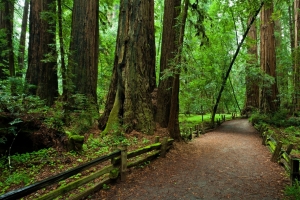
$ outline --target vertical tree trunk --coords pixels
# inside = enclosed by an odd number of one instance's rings
[[[275,83],[268,87],[263,87],[261,91],[260,102],[260,108],[265,112],[274,112],[278,110],[280,103],[278,95],[278,91],[276,77],[276,59],[275,44],[274,27],[275,25],[272,19],[273,7],[273,3],[269,2],[264,5],[261,12],[261,42],[260,46],[261,52],[261,59],[260,57],[261,65],[261,69],[266,73],[271,76],[275,78]]]
[[[162,47],[161,53],[159,82],[157,96],[157,106],[156,117],[155,121],[159,123],[161,127],[168,127],[169,118],[170,114],[171,101],[172,97],[173,74],[170,75],[174,70],[175,67],[173,63],[176,56],[177,51],[178,35],[179,31],[178,26],[178,18],[180,11],[181,0],[165,0],[164,11],[163,24]]]
[[[246,102],[245,107],[250,107],[259,108],[259,87],[257,84],[258,82],[257,77],[252,77],[248,75],[251,67],[258,67],[257,64],[258,59],[257,50],[257,35],[256,24],[252,24],[250,29],[248,35],[247,35],[249,39],[248,42],[248,53],[250,56],[250,60],[249,60],[247,65],[246,66],[246,71],[248,72],[246,75]]]
[[[180,79],[180,68],[176,68],[175,71],[175,76],[173,81],[172,92],[171,100],[170,115],[168,125],[168,129],[170,136],[174,139],[178,141],[181,140],[180,130],[179,123],[179,99]],[[184,7],[182,12],[180,28],[179,33],[178,45],[177,54],[177,58],[175,59],[175,63],[179,65],[181,64],[182,52],[184,38],[185,28],[188,10],[189,0],[185,0],[184,3]]]
[[[300,50],[299,46],[300,38],[300,16],[299,12],[300,6],[300,0],[295,0],[294,3],[295,20],[294,37],[294,61],[294,107],[295,105],[294,111],[299,111],[300,109]]]
[[[83,94],[90,98],[97,106],[97,95],[96,93],[97,89],[99,45],[99,1],[97,0],[81,1],[83,0],[74,0],[73,8],[72,21],[72,26],[70,48],[70,53],[68,71],[68,89],[73,88],[70,92],[72,94]]]
[[[36,86],[34,87],[29,86],[28,92],[33,95],[37,95],[46,102],[46,105],[52,105],[55,99],[58,95],[57,65],[57,57],[55,45],[55,19],[50,15],[43,15],[44,12],[50,12],[55,13],[55,0],[46,0],[42,1],[38,0],[31,0],[30,7],[29,45],[28,54],[28,67],[26,75],[26,80],[28,84]]]
[[[2,42],[1,41],[0,48],[0,79],[4,79],[7,78],[8,73],[5,71],[8,71],[10,76],[15,76],[14,60],[13,45],[13,28],[14,6],[14,0],[3,0],[1,1],[0,2],[0,38]]]
[[[155,86],[153,82],[155,78],[153,71],[155,68],[155,52],[154,29],[154,21],[153,12],[154,6],[153,1],[135,0],[130,1],[126,0],[121,0],[120,5],[119,25],[116,51],[115,66],[116,70],[114,71],[111,86],[113,86],[116,76],[117,82],[117,94],[115,98],[114,104],[111,110],[107,125],[103,133],[108,133],[111,131],[116,131],[116,125],[122,124],[127,132],[134,130],[149,134],[152,134],[154,130],[153,107],[151,100],[151,93]]]
[[[25,47],[26,45],[26,36],[28,20],[29,4],[29,0],[25,0],[24,5],[23,11],[22,24],[21,29],[20,40],[18,54],[18,68],[17,76],[22,77],[22,71],[24,68]]]

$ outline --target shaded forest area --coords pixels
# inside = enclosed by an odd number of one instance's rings
[[[204,123],[200,116],[209,116],[205,122],[206,126],[214,127],[218,114],[239,113],[244,116],[251,116],[250,120],[257,126],[267,126],[271,132],[286,140],[298,144],[293,148],[297,154],[300,131],[300,66],[299,47],[300,33],[299,0],[264,1],[252,0],[243,1],[235,0],[208,0],[204,1],[192,0],[167,0],[163,1],[123,0],[84,1],[80,0],[1,0],[0,5],[0,145],[1,167],[11,166],[11,156],[43,149],[53,148],[60,152],[78,152],[89,155],[87,151],[105,153],[115,144],[145,144],[157,135],[166,135],[178,141],[184,140],[182,132],[190,123],[185,119],[191,116],[198,116],[194,123]],[[8,178],[11,172],[7,171]]]

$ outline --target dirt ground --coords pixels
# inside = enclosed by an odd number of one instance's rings
[[[167,154],[166,158],[160,158],[152,162],[145,167],[133,169],[129,170],[126,182],[118,182],[109,186],[108,190],[101,190],[87,199],[126,200],[144,200],[153,199],[173,200],[182,199],[186,200],[203,199],[211,200],[218,199],[272,200],[277,199],[284,199],[283,192],[285,185],[289,183],[287,176],[283,168],[276,163],[270,162],[271,154],[265,146],[261,145],[261,139],[254,129],[249,123],[247,119],[241,119],[224,122],[219,128],[212,132],[207,133],[187,144],[185,143],[175,144],[173,149]]]

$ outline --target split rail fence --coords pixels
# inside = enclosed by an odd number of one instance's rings
[[[268,147],[272,154],[271,161],[273,162],[277,162],[283,166],[288,173],[289,173],[291,182],[295,181],[296,180],[300,181],[300,176],[299,167],[300,159],[290,154],[294,146],[293,144],[289,144],[284,150],[282,141],[277,141],[271,136],[267,134],[267,128],[265,127],[259,127],[257,128],[262,138],[262,144]]]
[[[108,155],[103,156],[84,164],[51,177],[20,189],[14,190],[4,194],[0,196],[0,200],[13,200],[21,198],[31,194],[39,190],[75,175],[94,166],[109,160],[111,161],[111,164],[102,168],[102,169],[84,177],[71,182],[56,189],[48,193],[41,196],[35,196],[34,199],[41,200],[51,200],[60,196],[64,195],[73,190],[79,187],[103,176],[105,177],[102,180],[78,194],[68,198],[74,200],[81,199],[101,189],[105,185],[116,179],[120,176],[121,180],[124,181],[126,180],[127,169],[139,165],[156,158],[159,156],[164,158],[168,149],[169,150],[173,144],[174,139],[163,138],[162,142],[159,142],[159,137],[156,137],[155,142],[151,145],[139,149],[131,152],[127,152],[127,146],[123,145],[121,148]]]

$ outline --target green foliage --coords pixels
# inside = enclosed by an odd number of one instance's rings
[[[291,185],[286,186],[285,191],[284,190],[286,197],[287,195],[290,199],[295,200],[300,200],[300,190],[299,181],[297,180],[295,180],[293,185],[289,186]]]

